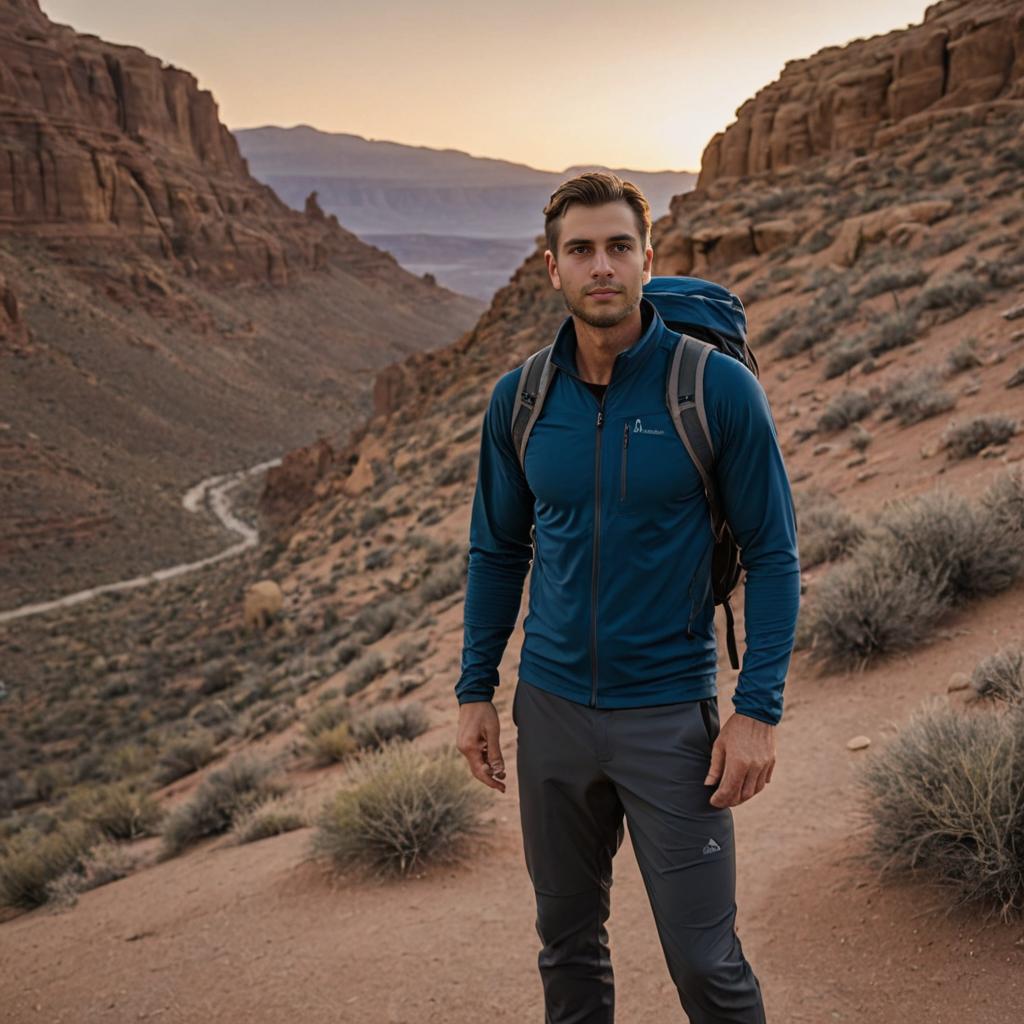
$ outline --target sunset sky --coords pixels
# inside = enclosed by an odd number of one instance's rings
[[[305,123],[321,129],[512,160],[555,172],[571,164],[596,163],[641,170],[696,169],[708,138],[731,122],[737,106],[778,76],[786,60],[809,56],[816,50],[922,21],[925,0],[859,0],[851,5],[808,0],[734,0],[725,4],[700,0],[650,0],[637,6],[605,0],[489,3],[484,0],[378,0],[368,3],[322,0],[178,0],[172,5],[133,0],[40,0],[49,18],[115,42],[132,44],[193,73],[218,101],[222,120],[232,129],[272,124],[288,127]]]

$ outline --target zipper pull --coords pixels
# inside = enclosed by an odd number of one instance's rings
[[[628,421],[624,423],[624,430],[623,445],[624,449],[628,448],[629,440],[629,425]]]
[[[603,426],[604,418],[603,413],[603,409],[599,409],[597,417],[596,425],[599,429]]]

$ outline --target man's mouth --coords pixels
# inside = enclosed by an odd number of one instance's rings
[[[617,290],[611,289],[602,289],[590,292],[589,295],[600,296],[609,296],[618,294]]]

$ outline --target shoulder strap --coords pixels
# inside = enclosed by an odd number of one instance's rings
[[[666,383],[666,403],[676,430],[701,476],[710,509],[715,541],[721,540],[725,525],[714,475],[714,449],[707,418],[704,396],[704,370],[708,357],[715,346],[683,333],[675,348]]]
[[[531,431],[541,411],[551,379],[556,368],[550,359],[553,348],[553,343],[537,351],[527,358],[520,373],[517,392],[511,419],[511,429],[514,447],[521,467],[525,469],[524,462],[526,445]]]

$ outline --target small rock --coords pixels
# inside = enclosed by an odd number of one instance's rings
[[[982,457],[988,459],[1001,458],[1006,452],[1006,445],[1000,446],[990,446],[983,450]]]
[[[1007,381],[1005,385],[1006,388],[1012,388],[1024,385],[1024,365],[1019,367]]]
[[[834,446],[828,443],[821,443],[812,448],[812,455],[819,455],[826,454],[832,451]]]
[[[857,750],[866,748],[870,745],[871,741],[869,737],[865,735],[858,735],[848,740],[846,745],[849,750]]]
[[[858,482],[865,482],[877,475],[877,471],[872,469],[865,469],[858,473],[855,479]]]
[[[962,394],[969,396],[976,394],[981,390],[981,383],[978,381],[972,381],[964,386],[962,389]]]
[[[937,454],[939,449],[937,444],[933,443],[921,447],[920,452],[920,456],[925,459],[934,458]]]
[[[1024,303],[1022,303],[1005,310],[1002,314],[1003,318],[1009,321],[1015,320],[1024,317]]]
[[[947,686],[947,692],[955,692],[964,690],[968,688],[970,684],[969,676],[962,672],[954,672],[951,676]]]
[[[1012,332],[1010,339],[1009,339],[1011,343],[1018,343],[1024,340],[1024,329]]]
[[[867,463],[867,458],[864,454],[850,459],[846,464],[849,469]]]

